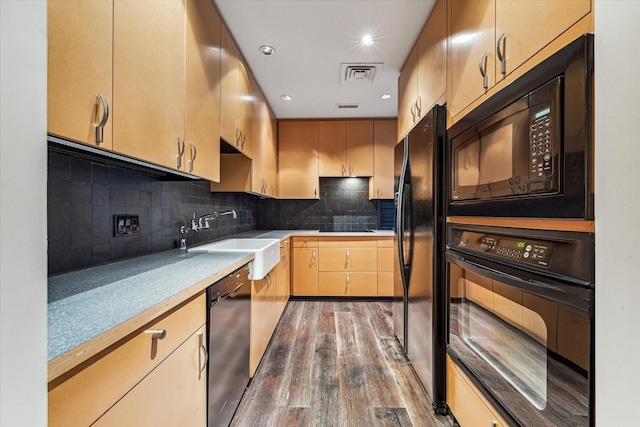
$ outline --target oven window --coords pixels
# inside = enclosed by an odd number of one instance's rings
[[[515,286],[491,279],[450,263],[450,322],[449,347],[485,386],[522,425],[551,426],[564,425],[579,426],[588,425],[589,399],[588,373],[589,361],[590,319],[568,310],[554,302],[530,293]]]

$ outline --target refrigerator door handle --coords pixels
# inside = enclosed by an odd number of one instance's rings
[[[401,275],[404,288],[406,289],[407,285],[407,279],[405,275],[404,233],[405,224],[404,223],[405,197],[404,192],[405,188],[406,172],[408,161],[408,134],[404,139],[403,143],[405,148],[404,149],[402,168],[399,181],[397,197],[396,222],[396,235],[400,274]]]

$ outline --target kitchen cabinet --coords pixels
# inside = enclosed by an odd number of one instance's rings
[[[318,292],[320,296],[377,296],[377,239],[338,237],[322,237],[319,241],[319,276],[318,281],[319,285]]]
[[[395,256],[394,253],[394,241],[393,237],[379,237],[377,243],[377,296],[393,296],[394,291],[393,286]]]
[[[167,409],[183,414],[187,412],[198,419],[201,412],[192,412],[194,404],[206,412],[206,384],[201,371],[205,365],[206,334],[200,335],[206,322],[206,296],[203,293],[179,306],[86,362],[79,368],[49,383],[48,404],[48,418],[50,426],[87,426],[96,421],[119,401],[131,393],[135,402],[145,406],[153,405],[158,412]],[[171,405],[160,405],[156,408],[155,400],[159,392],[171,401]],[[133,389],[152,376],[153,380],[132,393]],[[138,423],[116,423],[113,425],[141,425]],[[160,368],[164,361],[170,362],[168,367]],[[181,394],[183,391],[189,395],[186,401]],[[174,382],[181,384],[179,389],[174,387]],[[174,352],[179,352],[178,356],[171,358]],[[194,426],[199,423],[187,423]]]
[[[113,91],[114,95],[113,122],[113,149],[120,153],[171,168],[185,170],[186,143],[184,139],[185,129],[185,8],[182,1],[151,1],[123,0],[114,2]]]
[[[170,427],[180,425],[205,426],[207,422],[207,403],[206,399],[207,383],[206,363],[204,354],[205,348],[206,325],[204,325],[183,343],[166,359],[92,425],[97,426],[137,426]],[[166,392],[169,387],[171,392]]]
[[[443,96],[445,95],[447,78],[446,74],[447,64],[446,0],[439,0],[435,6],[408,58],[402,70],[399,80],[399,92],[397,141],[403,138],[436,103],[444,101]]]
[[[374,134],[373,121],[369,120],[339,121],[330,121],[319,121],[319,175],[325,177],[358,176],[373,176],[373,140]]]
[[[495,91],[490,91],[497,83],[504,82],[497,90],[512,81],[508,77],[517,70],[524,72],[552,54],[583,33],[593,31],[593,26],[589,18],[591,11],[591,0],[571,0],[560,2],[518,2],[503,0],[480,0],[472,2],[451,0],[451,67],[448,102],[449,115],[454,118],[477,100],[490,96]]]
[[[291,281],[291,265],[290,261],[291,257],[290,239],[286,239],[281,242],[280,262],[278,265],[276,296],[276,318],[279,319],[283,312],[290,297],[291,291],[290,287]]]
[[[112,131],[113,119],[106,114],[113,106],[112,79],[113,1],[87,2],[82,0],[70,1],[49,1],[47,5],[48,33],[48,90],[47,127],[48,133],[59,137],[110,150],[112,146]],[[100,133],[96,126],[101,124],[102,138],[96,138]]]
[[[274,322],[276,313],[275,300],[275,277],[278,266],[276,265],[272,271],[266,275],[263,279],[252,281],[251,302],[250,355],[250,369],[249,376],[253,377],[258,366],[267,347],[275,327],[276,321]]]
[[[239,151],[251,158],[252,150],[252,105],[248,70],[234,41],[227,27],[222,24],[221,39],[221,101],[222,105],[220,121],[221,125],[220,132],[220,137]]]
[[[186,84],[185,163],[185,171],[215,182],[220,182],[220,43],[221,20],[211,1],[187,0],[186,43]]]
[[[296,296],[318,296],[318,237],[292,237],[292,271],[291,275],[292,285],[292,294]]]
[[[452,413],[461,427],[507,427],[508,425],[497,413],[471,381],[447,354],[447,402]]]
[[[319,143],[319,125],[317,121],[281,121],[278,125],[278,185],[279,199],[319,199],[318,151]]]
[[[252,182],[251,186],[254,193],[270,197],[277,197],[277,163],[276,165],[277,124],[275,118],[261,92],[255,80],[251,77],[251,83],[254,102],[254,121],[253,128],[254,132],[253,141]]]
[[[397,142],[396,137],[396,120],[374,120],[374,170],[373,175],[369,181],[369,199],[376,199],[393,200],[394,196],[394,165],[393,161],[394,155],[394,149]]]

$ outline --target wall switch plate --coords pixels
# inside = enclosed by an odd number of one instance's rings
[[[135,235],[139,234],[139,215],[114,215],[114,235],[115,237]]]

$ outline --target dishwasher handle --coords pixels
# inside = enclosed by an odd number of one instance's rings
[[[242,282],[236,286],[232,291],[225,294],[221,296],[220,295],[215,298],[216,299],[212,298],[211,302],[211,306],[212,306],[221,301],[231,296],[239,290],[245,283],[246,282]]]

